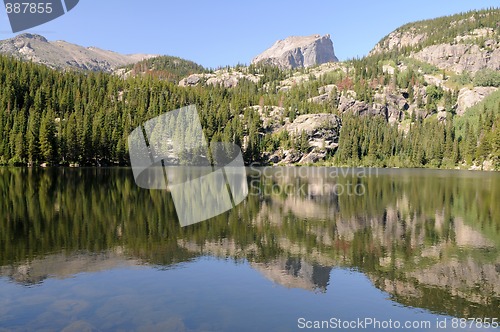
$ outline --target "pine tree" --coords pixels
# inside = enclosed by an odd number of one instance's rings
[[[25,163],[26,155],[26,150],[24,137],[25,133],[25,129],[26,119],[24,111],[15,110],[14,124],[10,132],[9,139],[9,144],[11,152],[12,157],[10,162],[16,165]]]
[[[490,139],[490,134],[488,133],[483,132],[480,139],[479,144],[476,151],[476,158],[479,162],[481,166],[482,165],[484,161],[489,155],[492,149],[492,145]]]
[[[57,140],[56,136],[55,115],[53,111],[50,109],[43,113],[40,129],[40,150],[43,160],[51,164],[57,162]]]
[[[491,146],[492,150],[491,151],[493,159],[495,164],[495,168],[500,171],[500,116],[498,116],[498,120],[496,122],[491,138]]]
[[[29,111],[29,116],[27,132],[27,148],[28,160],[31,165],[35,165],[40,159],[40,145],[39,141],[40,135],[40,112],[33,108]]]
[[[298,138],[298,141],[297,146],[296,144],[298,150],[304,153],[307,153],[310,147],[309,142],[309,140],[306,132],[304,131],[303,130]]]
[[[465,149],[464,154],[465,160],[468,165],[471,165],[474,160],[476,154],[477,140],[476,136],[473,131],[470,127],[467,121],[466,125],[465,138]]]
[[[72,113],[68,119],[65,131],[66,147],[66,157],[68,162],[77,162],[79,159],[79,153],[77,122],[75,113]]]

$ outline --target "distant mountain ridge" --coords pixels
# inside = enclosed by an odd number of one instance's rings
[[[10,39],[0,41],[0,54],[8,55],[23,60],[43,64],[51,68],[58,69],[73,69],[95,71],[100,71],[110,73],[120,67],[138,62],[144,59],[155,57],[157,55],[143,54],[136,54],[126,55],[93,47],[85,47],[63,41],[48,41],[45,37],[35,34],[24,33]]]

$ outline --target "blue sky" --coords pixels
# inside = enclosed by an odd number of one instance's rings
[[[215,67],[240,63],[249,63],[253,57],[272,45],[275,41],[291,35],[330,34],[334,43],[335,51],[340,60],[366,55],[380,39],[399,26],[412,21],[452,14],[468,10],[500,6],[499,0],[449,1],[445,0],[397,1],[316,1],[273,1],[269,0],[237,1],[182,1],[154,0],[133,1],[127,0],[80,0],[79,5],[67,14],[53,21],[25,32],[40,33],[50,40],[64,40],[85,46],[94,46],[123,53],[143,53],[175,55],[195,61],[207,67]],[[0,9],[0,39],[13,38],[5,11]]]

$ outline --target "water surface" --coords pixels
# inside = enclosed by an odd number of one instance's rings
[[[0,331],[88,330],[105,331],[297,331],[307,323],[365,320],[411,322],[422,326],[413,330],[432,331],[451,330],[456,318],[486,318],[500,321],[500,173],[418,170],[361,170],[286,168],[248,170],[250,196],[235,209],[213,219],[184,228],[180,227],[169,192],[141,189],[136,186],[130,169],[24,169],[0,168]],[[464,330],[477,330],[481,325],[473,325]],[[437,323],[447,324],[447,329],[438,329]],[[381,330],[367,325],[364,330]]]

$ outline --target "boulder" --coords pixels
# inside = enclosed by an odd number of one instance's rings
[[[323,144],[327,150],[329,148],[328,143],[332,144],[338,140],[341,125],[341,121],[338,116],[331,114],[322,113],[318,114],[307,114],[299,116],[289,125],[285,126],[285,130],[289,132],[290,136],[298,136],[305,132],[309,139],[310,146],[316,146],[321,147]]]
[[[193,74],[183,79],[179,82],[179,86],[185,87],[188,86],[195,86],[200,82],[201,78],[202,75],[197,74]]]
[[[309,102],[318,103],[323,103],[329,100],[329,94],[327,93],[325,93],[318,96],[314,97],[308,99]]]
[[[326,156],[326,151],[324,151],[318,152],[316,149],[311,152],[303,156],[299,162],[297,163],[305,165],[309,164],[313,164],[319,161],[324,159]]]
[[[281,164],[293,164],[297,163],[302,159],[303,155],[301,152],[294,150],[285,150],[284,153],[285,158],[278,163]]]
[[[437,115],[438,121],[440,121],[441,122],[446,120],[447,116],[447,112],[445,111],[438,111]]]
[[[458,97],[457,106],[457,110],[456,108],[457,115],[463,115],[467,109],[477,104],[489,95],[499,89],[498,88],[492,87],[475,87],[472,89],[466,88],[462,88],[459,93]]]
[[[338,108],[341,113],[350,112],[356,115],[363,116],[368,115],[372,116],[381,115],[387,119],[387,106],[380,104],[375,104],[371,105],[363,101],[356,100],[350,97],[342,96],[341,95]]]
[[[280,131],[284,127],[282,126],[290,123],[289,118],[284,116],[285,110],[283,107],[273,106],[262,106],[257,105],[249,107],[258,112],[260,116],[262,123],[262,127],[266,132],[273,133]]]

